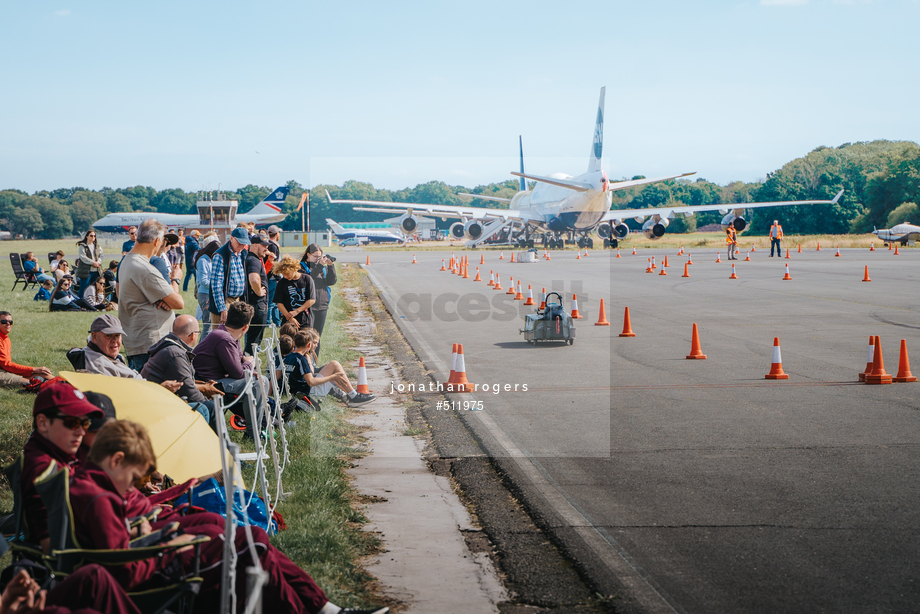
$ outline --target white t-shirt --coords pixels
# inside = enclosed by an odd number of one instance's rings
[[[172,286],[149,261],[147,257],[133,253],[128,253],[121,262],[118,272],[118,315],[125,333],[124,338],[125,353],[129,356],[147,353],[148,349],[170,332],[175,316],[173,310],[163,310],[156,307],[155,303],[172,294]]]

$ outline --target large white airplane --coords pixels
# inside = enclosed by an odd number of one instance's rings
[[[467,239],[467,246],[474,246],[492,237],[502,236],[505,232],[521,246],[533,247],[534,233],[543,233],[544,244],[552,249],[564,247],[564,237],[576,238],[579,247],[594,246],[589,231],[596,229],[597,234],[605,240],[605,246],[615,247],[630,232],[623,220],[632,218],[642,224],[645,237],[656,239],[664,235],[670,220],[680,213],[688,217],[697,212],[719,211],[724,215],[722,226],[732,224],[739,233],[748,225],[742,216],[747,208],[836,203],[843,190],[832,200],[813,200],[759,203],[747,203],[618,210],[610,210],[613,191],[693,175],[688,173],[664,177],[612,182],[602,168],[604,102],[605,88],[601,88],[593,141],[591,147],[587,172],[574,177],[561,173],[544,176],[525,173],[521,157],[521,172],[510,173],[521,178],[521,190],[509,199],[478,195],[460,194],[481,199],[508,203],[508,209],[340,199],[329,198],[329,202],[362,205],[353,209],[360,211],[372,211],[404,214],[400,222],[403,230],[410,234],[417,226],[419,216],[461,219],[450,227],[450,235],[457,239]],[[524,178],[538,183],[533,190],[526,190]]]
[[[234,204],[224,217],[215,216],[214,221],[205,218],[216,209],[226,208],[231,201],[198,201],[199,214],[170,214],[147,212],[110,213],[92,225],[99,232],[126,233],[131,226],[137,226],[145,220],[154,217],[171,229],[185,228],[234,227],[240,222],[252,222],[259,226],[282,222],[287,216],[282,213],[282,207],[289,190],[289,186],[280,186],[245,214],[236,214]]]
[[[345,228],[328,217],[326,221],[338,240],[341,241],[354,238],[364,243],[380,243],[405,242],[406,238],[391,231],[382,229]]]
[[[908,245],[913,246],[917,239],[920,238],[920,227],[907,223],[901,223],[889,229],[874,229],[872,232],[886,243],[894,243],[899,242],[903,245]]]

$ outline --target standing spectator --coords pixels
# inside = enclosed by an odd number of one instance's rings
[[[252,343],[260,344],[268,318],[268,281],[262,257],[266,254],[266,246],[260,235],[251,235],[250,240],[251,244],[245,259],[245,270],[247,278],[246,289],[244,293],[244,300],[253,307],[254,313],[245,341],[244,352],[252,352]]]
[[[81,291],[85,290],[88,286],[92,285],[96,278],[102,274],[101,263],[103,256],[102,249],[97,240],[96,230],[90,229],[84,235],[83,239],[77,243],[79,252],[78,255],[75,275],[78,281]]]
[[[119,318],[125,331],[125,347],[130,367],[139,371],[149,357],[147,350],[158,341],[169,333],[175,316],[172,310],[184,308],[184,300],[179,291],[178,269],[174,269],[170,282],[165,281],[157,269],[150,264],[150,257],[164,244],[166,227],[156,219],[151,218],[143,222],[137,230],[137,243],[121,262],[118,274]]]
[[[9,337],[13,324],[13,317],[9,311],[0,311],[0,387],[13,388],[19,388],[29,385],[29,378],[36,377],[51,379],[52,375],[51,371],[45,367],[30,367],[14,363],[11,358],[11,341]]]
[[[201,246],[195,256],[194,266],[196,273],[197,296],[199,316],[202,323],[201,329],[202,331],[200,341],[207,336],[211,328],[211,321],[209,309],[210,279],[213,255],[220,248],[220,243],[216,234],[209,234],[202,239]]]
[[[212,261],[209,294],[209,312],[212,325],[224,324],[227,319],[228,306],[241,298],[245,290],[246,280],[245,271],[241,254],[245,247],[250,245],[249,233],[246,228],[238,227],[232,231],[230,239],[216,251]]]
[[[200,247],[198,240],[200,233],[197,229],[192,229],[185,241],[184,251],[186,270],[182,288],[183,292],[188,290],[189,281],[196,273],[194,256]]]
[[[131,226],[128,231],[129,235],[129,239],[123,243],[122,250],[122,255],[123,257],[129,252],[133,249],[136,243],[137,235],[137,226]]]
[[[174,233],[167,233],[164,238],[166,240],[156,253],[151,257],[150,262],[161,274],[168,282],[171,278],[170,273],[176,263],[171,261],[172,247],[178,243],[179,237]],[[181,279],[181,273],[175,276]]]
[[[316,302],[310,309],[313,319],[312,327],[321,337],[323,330],[331,295],[329,287],[335,285],[337,281],[336,271],[332,260],[324,254],[321,248],[315,244],[310,244],[307,248],[302,260],[314,283],[316,294]],[[320,343],[318,342],[315,352],[318,357],[320,350]]]
[[[58,283],[53,293],[49,306],[49,311],[96,311],[97,308],[76,295],[72,289],[73,276],[69,275],[64,275]]]
[[[280,313],[274,301],[274,296],[277,285],[281,278],[272,272],[273,267],[275,262],[281,259],[279,242],[281,232],[279,227],[275,225],[270,225],[267,231],[269,239],[265,259],[268,278],[269,322],[275,326],[280,326],[281,322]]]
[[[172,233],[176,238],[175,243],[170,243],[169,248],[166,254],[166,258],[169,264],[171,270],[174,266],[178,266],[181,272],[184,254],[183,253],[185,236],[184,238],[184,229],[180,228],[176,233]],[[181,275],[178,277],[181,279]]]
[[[315,302],[316,296],[315,286],[312,277],[304,272],[299,262],[289,255],[284,255],[273,271],[283,277],[276,290],[275,301],[281,313],[282,318],[288,322],[296,324],[299,329],[312,327],[313,319],[310,309]]]
[[[55,283],[58,283],[66,275],[72,275],[68,261],[61,259],[57,267],[54,269]]]
[[[771,250],[770,257],[773,257],[774,253],[774,247],[776,250],[776,255],[781,257],[781,241],[784,237],[782,226],[778,224],[778,220],[774,220],[770,230],[771,246]]]
[[[63,251],[59,250],[55,254],[54,259],[50,262],[49,267],[50,272],[55,272],[58,267],[60,263],[64,258],[65,255]]]
[[[31,251],[26,253],[26,259],[22,262],[24,271],[28,273],[32,273],[40,282],[53,281],[54,277],[46,273],[38,263],[35,254]]]

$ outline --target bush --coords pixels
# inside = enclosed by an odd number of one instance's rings
[[[912,202],[905,202],[893,210],[888,216],[887,220],[888,228],[906,222],[916,224],[920,224],[920,206]]]

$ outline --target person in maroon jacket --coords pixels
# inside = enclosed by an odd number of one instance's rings
[[[143,426],[127,421],[117,421],[106,424],[97,434],[86,463],[75,474],[71,483],[70,496],[77,540],[84,548],[107,549],[128,549],[130,538],[126,523],[126,497],[137,480],[156,468],[156,460],[148,434]],[[361,610],[343,609],[331,603],[310,576],[268,543],[267,533],[253,526],[255,548],[262,567],[270,576],[262,597],[264,611],[319,614],[385,614],[389,609]],[[177,569],[191,569],[194,560],[191,546],[163,556],[128,564],[111,570],[113,576],[128,590],[143,588],[147,582],[158,577],[168,577]],[[196,603],[196,611],[213,612],[220,600],[220,582],[223,546],[222,540],[216,539],[201,545],[201,560],[202,593]],[[238,529],[236,536],[239,569],[251,565],[251,553],[243,531]],[[246,587],[246,573],[238,573],[235,590],[238,604],[245,603]],[[169,544],[180,545],[193,539],[193,535],[183,534],[172,540]]]
[[[34,485],[35,480],[54,461],[74,472],[81,463],[76,456],[92,417],[103,417],[103,412],[89,401],[83,393],[67,382],[57,382],[45,386],[36,397],[33,409],[33,431],[23,450],[24,459],[21,483],[21,492],[23,500],[23,513],[26,523],[28,540],[40,543],[47,553],[49,545],[47,522],[47,512]]]
[[[82,567],[59,582],[49,593],[41,589],[37,582],[23,569],[10,581],[0,598],[0,614],[28,613],[26,614],[141,614],[137,607],[101,564],[90,564]]]

